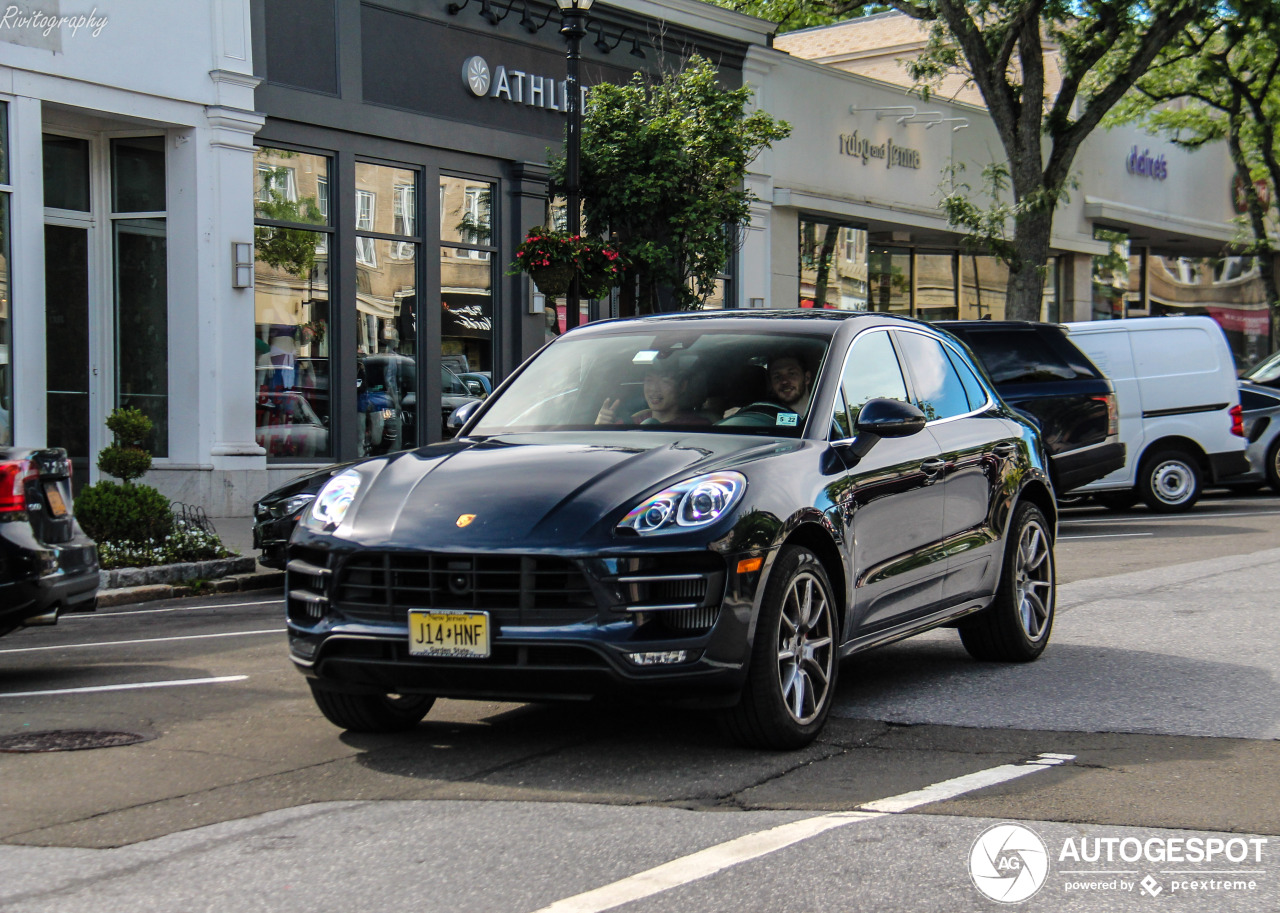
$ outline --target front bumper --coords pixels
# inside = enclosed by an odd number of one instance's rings
[[[316,686],[374,693],[421,693],[454,698],[526,700],[568,700],[620,694],[700,706],[725,706],[735,702],[745,680],[751,628],[764,569],[738,574],[735,556],[725,558],[706,549],[621,556],[436,555],[430,569],[396,570],[429,560],[413,553],[387,555],[387,576],[393,590],[375,592],[386,608],[370,606],[369,574],[354,569],[368,553],[330,554],[291,545],[286,581],[288,633],[292,661]],[[430,658],[409,655],[408,608],[490,610],[491,654],[486,658]],[[399,581],[422,579],[449,581],[450,570],[434,571],[435,566],[468,566],[476,581],[485,583],[472,606],[460,605],[439,586],[419,599],[411,588],[401,593]],[[537,581],[553,578],[548,561],[575,568],[587,589],[544,592]],[[520,608],[503,608],[494,583],[503,572],[522,582],[511,598]],[[684,650],[683,661],[639,665],[635,654],[666,654]],[[670,593],[653,584],[627,581],[684,578],[662,582],[663,587],[689,586],[677,612]],[[481,569],[494,563],[501,569],[481,582]]]

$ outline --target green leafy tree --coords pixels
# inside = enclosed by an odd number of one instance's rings
[[[315,267],[317,233],[303,229],[255,225],[255,255],[258,260],[298,277],[309,277]],[[262,173],[264,199],[260,198],[256,203],[257,218],[291,223],[323,224],[325,220],[316,199],[310,196],[291,201],[283,189],[287,167],[279,167]]]
[[[1271,315],[1272,339],[1280,338],[1280,288],[1275,269],[1275,245],[1272,238],[1277,226],[1273,202],[1280,183],[1280,143],[1275,126],[1280,114],[1280,0],[1232,0],[1200,19],[1165,51],[1108,119],[1115,122],[1141,121],[1170,137],[1175,144],[1194,149],[1211,143],[1225,142],[1230,153],[1244,205],[1246,229],[1237,246],[1242,254],[1257,256]]]
[[[588,233],[610,238],[625,260],[631,281],[623,281],[622,313],[652,313],[663,309],[660,289],[670,290],[676,308],[695,309],[714,291],[716,278],[725,268],[737,230],[748,218],[752,195],[743,187],[747,167],[763,149],[790,134],[790,127],[761,111],[747,112],[751,94],[747,86],[729,91],[717,83],[715,67],[705,59],[694,55],[683,70],[650,83],[639,73],[626,85],[601,84],[594,87],[583,121],[580,184]],[[563,183],[563,157],[551,161],[555,178]]]
[[[917,89],[926,99],[946,75],[959,74],[980,91],[1001,142],[1006,161],[984,172],[985,191],[993,205],[977,203],[972,187],[958,182],[946,195],[942,205],[952,224],[967,231],[974,243],[987,247],[1010,267],[1005,312],[1010,319],[1039,319],[1054,212],[1071,188],[1073,163],[1082,143],[1157,57],[1202,12],[1215,8],[1205,0],[1147,0],[1137,3],[1114,0],[1003,0],[918,0],[892,0],[888,5],[927,25],[928,38],[924,52],[907,65]],[[808,0],[805,9],[847,19],[867,7],[833,0]],[[1051,96],[1046,77],[1046,52],[1056,57],[1061,80]],[[760,15],[778,21],[766,12],[769,5],[761,0]],[[718,0],[720,5],[734,7],[734,0]]]

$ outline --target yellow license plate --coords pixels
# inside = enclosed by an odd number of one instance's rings
[[[46,495],[52,515],[56,518],[61,518],[67,514],[67,510],[65,502],[60,492],[56,486],[52,484],[47,484],[45,488]]]
[[[491,655],[488,612],[447,612],[420,610],[410,610],[408,615],[409,627],[409,653],[415,656],[482,658]]]

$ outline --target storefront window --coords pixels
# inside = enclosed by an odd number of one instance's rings
[[[417,171],[368,163],[356,163],[356,308],[357,412],[361,455],[374,455],[417,447],[424,442],[422,421],[436,412],[418,409],[417,301],[419,240],[416,231]]]
[[[917,253],[915,261],[916,291],[915,316],[924,320],[956,319],[958,315],[957,296],[957,257],[953,252],[939,253]]]
[[[10,270],[10,233],[9,212],[10,182],[8,162],[8,137],[7,104],[0,102],[0,445],[11,445],[14,441],[13,424],[12,372],[10,332],[11,315],[10,294],[11,283]]]
[[[496,249],[493,245],[493,202],[495,185],[474,179],[441,175],[440,179],[442,340],[441,351],[443,364],[457,374],[475,371],[493,372],[493,296]]]
[[[966,253],[959,255],[961,279],[960,319],[1004,319],[1009,274],[1007,264],[995,257]]]
[[[152,136],[111,140],[111,181],[115,286],[116,404],[141,410],[153,421],[150,449],[156,457],[167,457],[169,439],[168,416],[167,240],[164,137]]]
[[[906,316],[911,315],[913,276],[912,254],[906,250],[871,248],[868,255],[869,310],[879,312],[894,313]]]
[[[1148,293],[1151,315],[1204,315],[1212,317],[1223,329],[1241,371],[1254,365],[1270,351],[1270,320],[1264,286],[1256,263],[1252,258],[1232,257],[1213,260],[1156,256],[1148,257]]]
[[[1103,255],[1095,255],[1092,260],[1092,319],[1119,319],[1126,316],[1126,303],[1130,289],[1131,263],[1127,233],[1107,229],[1095,228],[1094,238],[1108,243],[1109,251]]]
[[[800,307],[811,307],[860,310],[868,308],[868,252],[866,232],[851,226],[808,220],[800,220]]]
[[[327,209],[329,159],[325,156],[261,146],[256,152],[257,184],[255,194],[255,269],[256,439],[272,459],[300,458],[329,460],[334,457],[331,431],[329,254],[332,246],[332,227],[320,204],[322,188]]]

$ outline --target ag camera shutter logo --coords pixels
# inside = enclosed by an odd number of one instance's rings
[[[478,97],[484,97],[489,91],[491,84],[491,74],[489,66],[485,59],[477,55],[469,57],[464,61],[462,76],[471,92]]]
[[[986,897],[997,902],[1009,904],[1020,903],[1034,896],[1042,887],[1047,877],[1049,865],[1047,848],[1037,834],[1022,825],[1005,823],[992,826],[983,832],[974,843],[969,856],[969,872],[974,886]]]

